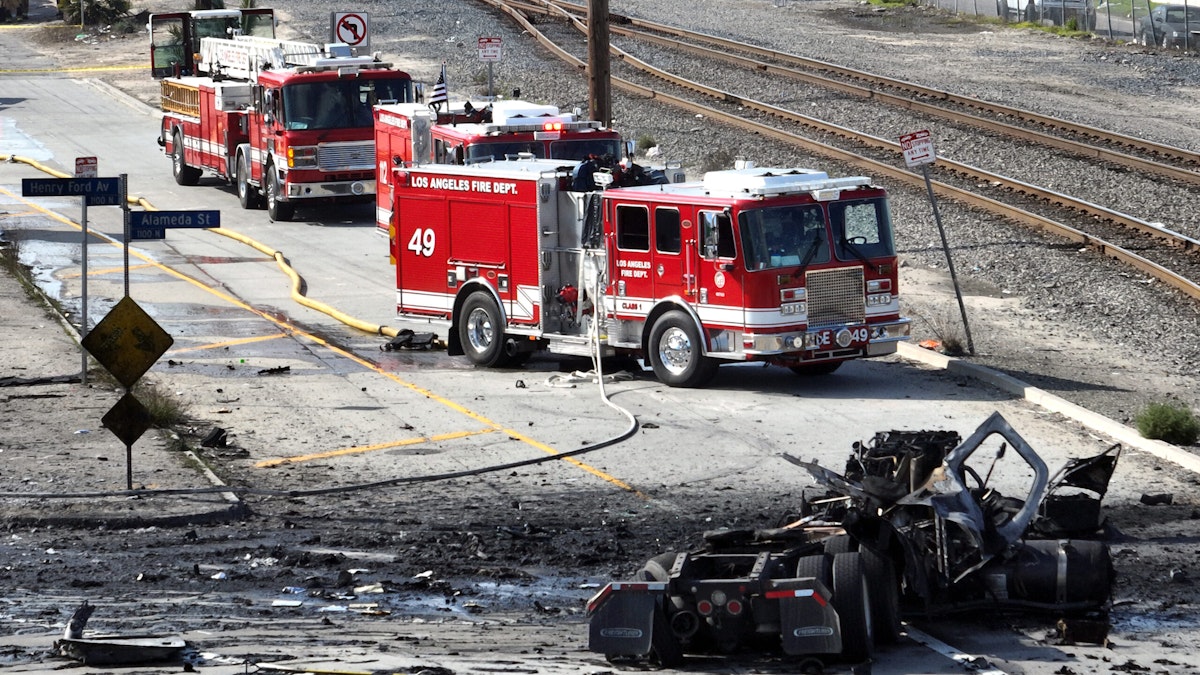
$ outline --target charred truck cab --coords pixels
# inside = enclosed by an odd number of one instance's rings
[[[590,163],[526,160],[463,166],[400,167],[391,169],[392,208],[385,212],[397,273],[398,314],[451,322],[450,353],[462,353],[479,365],[496,366],[517,361],[538,349],[578,355],[628,353],[646,357],[661,381],[673,386],[703,386],[723,362],[764,361],[805,373],[828,373],[845,360],[891,354],[909,334],[909,321],[899,313],[896,261],[886,192],[863,177],[834,178],[813,170],[752,168],[711,172],[695,183],[631,185],[629,176],[602,171],[592,176]]]
[[[163,118],[158,142],[172,159],[175,181],[182,185],[195,185],[205,170],[236,185],[242,208],[256,208],[265,204],[272,220],[291,220],[296,205],[316,201],[371,201],[375,193],[373,107],[381,103],[412,102],[414,94],[410,76],[368,56],[354,56],[349,45],[322,45],[274,39],[272,22],[268,24],[259,13],[270,10],[215,10],[150,16],[153,74],[161,80]],[[247,24],[258,28],[256,34],[239,34],[237,26]],[[225,21],[229,36],[209,37]],[[261,26],[272,25],[271,36]]]

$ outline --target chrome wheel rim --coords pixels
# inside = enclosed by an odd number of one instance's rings
[[[659,360],[668,371],[677,375],[684,373],[692,362],[693,356],[693,346],[687,333],[678,327],[669,327],[660,338],[658,349]]]

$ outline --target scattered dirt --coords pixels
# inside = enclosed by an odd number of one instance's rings
[[[36,589],[50,588],[105,595],[134,616],[145,616],[149,630],[162,625],[159,606],[142,606],[127,597],[186,593],[212,598],[212,605],[197,602],[176,615],[191,628],[221,623],[212,617],[226,613],[244,617],[254,595],[264,588],[304,587],[308,596],[333,602],[356,587],[379,584],[391,602],[426,606],[431,615],[472,615],[478,606],[517,608],[531,617],[580,616],[579,599],[590,592],[584,580],[627,575],[646,559],[679,542],[696,541],[713,513],[751,527],[775,527],[799,495],[717,495],[673,519],[649,518],[627,494],[546,491],[534,500],[490,485],[485,497],[472,496],[471,485],[460,481],[436,493],[404,494],[404,507],[380,502],[378,495],[349,493],[332,499],[273,498],[251,500],[251,515],[243,521],[199,523],[180,528],[150,521],[97,525],[86,502],[46,504],[44,514],[3,522],[5,564],[0,567],[0,580],[27,609],[57,618],[62,599],[46,596],[38,609]],[[1189,612],[1200,600],[1200,587],[1185,580],[1195,564],[1200,512],[1188,502],[1151,506],[1130,502],[1107,508],[1121,602],[1161,615]],[[47,26],[28,30],[29,38],[67,64],[83,66],[142,66],[145,35],[94,31],[77,40],[74,28]],[[879,11],[859,6],[827,11],[836,20],[862,29],[931,34],[974,33],[974,24],[916,6]],[[148,103],[153,102],[157,89],[142,67],[89,73]],[[69,429],[80,410],[7,396],[3,414],[11,419],[62,414],[56,426]],[[478,582],[489,580],[529,588],[537,584],[547,593],[534,609],[498,594],[483,599]],[[76,399],[62,390],[55,393],[79,408],[106,409],[112,392],[99,390]],[[0,351],[0,373],[10,373],[28,357],[17,349]],[[1016,328],[1024,320],[1014,307],[1005,323],[988,333],[1020,335]],[[1176,477],[1176,467],[1151,461],[1149,471]],[[220,461],[223,449],[205,450],[211,460]],[[150,2],[148,9],[163,9],[178,3]],[[114,531],[117,524],[141,524],[140,528]],[[547,571],[541,579],[530,578],[530,569]],[[72,520],[93,523],[91,527],[72,527]],[[199,431],[186,444],[199,447]],[[1188,476],[1184,484],[1195,487],[1200,481]],[[925,288],[933,288],[941,279],[928,279]],[[269,612],[252,620],[272,620]],[[45,619],[28,615],[31,625]]]

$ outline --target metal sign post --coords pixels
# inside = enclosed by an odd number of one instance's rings
[[[961,314],[969,353],[975,356],[975,351],[960,287],[958,282],[945,231],[940,216],[936,199],[928,173],[928,166],[937,159],[929,130],[924,130],[901,136],[899,140],[907,167],[912,168],[920,166],[937,226],[939,231]]]
[[[494,99],[493,72],[493,63],[500,60],[502,55],[502,38],[498,37],[480,37],[478,41],[479,58],[488,63],[488,96],[489,100]]]
[[[81,303],[81,324],[80,329],[81,337],[86,335],[89,329],[88,298],[88,253],[89,237],[87,203],[87,198],[81,200],[81,229],[82,233],[81,248]],[[94,178],[98,176],[98,158],[94,157],[77,157],[75,161],[75,178]],[[80,347],[81,362],[81,383],[86,386],[88,382],[88,355],[86,350]]]

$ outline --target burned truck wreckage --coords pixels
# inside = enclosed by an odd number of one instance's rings
[[[1105,620],[1114,575],[1099,509],[1121,451],[1119,444],[1094,457],[1072,460],[1055,473],[1002,416],[995,412],[964,441],[955,431],[880,431],[867,443],[855,443],[843,475],[787,454],[784,459],[808,471],[823,492],[803,498],[799,512],[788,516],[778,529],[708,531],[702,546],[692,551],[663,553],[647,562],[634,580],[609,583],[589,601],[589,649],[617,661],[646,659],[664,666],[678,664],[686,654],[725,654],[751,650],[779,651],[815,668],[828,661],[862,662],[871,658],[876,644],[896,641],[902,634],[902,620],[980,609],[1046,612],[1055,618]],[[999,486],[1020,496],[1002,495]]]

